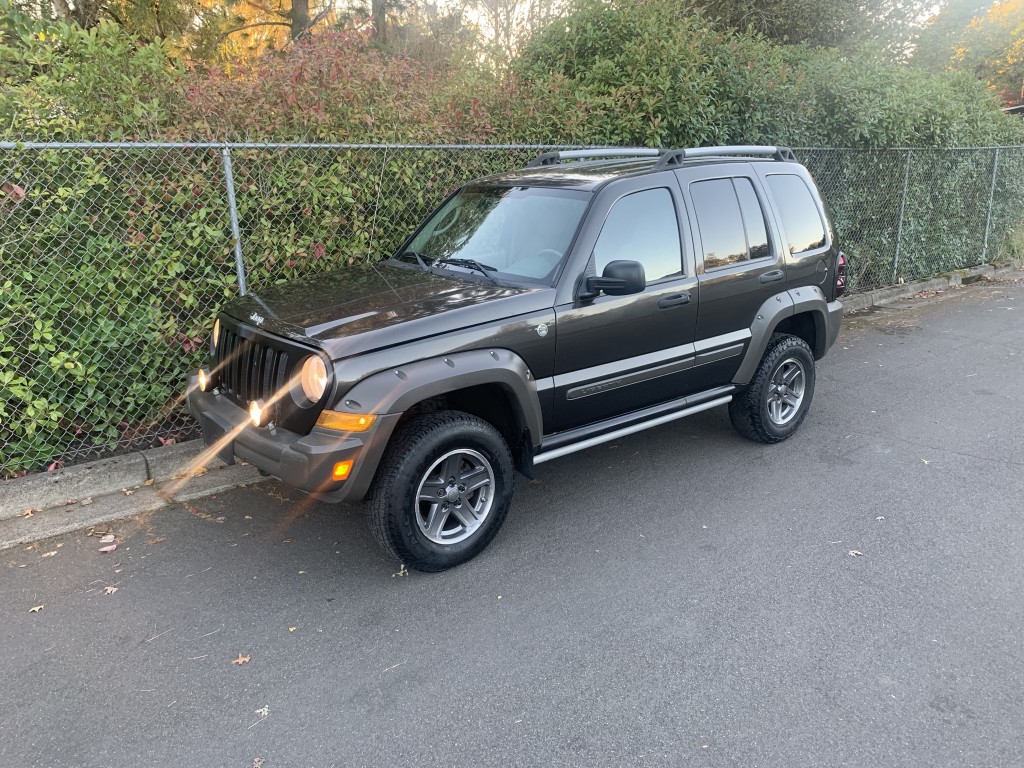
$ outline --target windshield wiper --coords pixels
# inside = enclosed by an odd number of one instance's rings
[[[414,258],[417,264],[421,267],[423,271],[429,271],[429,266],[419,253],[411,250],[406,250],[394,257],[397,260],[403,260],[403,257],[407,257],[410,256]]]
[[[441,264],[450,264],[456,266],[474,269],[478,271],[497,285],[498,281],[491,273],[491,271],[496,271],[496,267],[482,264],[476,260],[463,258],[440,258],[432,261],[430,266],[437,266]]]

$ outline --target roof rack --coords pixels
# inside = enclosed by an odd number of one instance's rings
[[[786,147],[747,145],[708,147],[674,149],[664,151],[656,164],[655,169],[663,169],[681,165],[686,159],[740,156],[771,156],[775,161],[784,162],[796,162],[796,156],[790,148]]]
[[[638,148],[601,148],[597,149],[568,150],[547,152],[540,155],[528,163],[525,167],[531,168],[555,165],[564,160],[571,160],[605,158],[644,158],[657,157],[664,153],[664,149]]]

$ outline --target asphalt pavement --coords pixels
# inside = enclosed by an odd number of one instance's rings
[[[376,548],[359,506],[332,507],[270,482],[163,508],[110,526],[118,548],[103,555],[105,526],[0,553],[0,768],[123,767],[576,766],[866,766],[1024,766],[1024,385],[1024,282],[1001,281],[895,305],[847,322],[833,351],[820,363],[813,409],[798,434],[779,446],[759,446],[735,435],[722,408],[545,464],[533,482],[519,477],[512,512],[492,546],[472,563],[441,575],[407,573]]]

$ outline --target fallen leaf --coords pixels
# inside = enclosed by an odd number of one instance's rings
[[[930,462],[928,460],[922,459],[921,458],[921,463],[928,465]]]
[[[65,545],[63,543],[59,543],[56,545],[57,549],[61,548]]]
[[[245,519],[249,520],[253,519],[251,515],[245,515],[244,518]]]
[[[863,556],[863,553],[857,550],[850,550],[848,554],[853,557],[856,557]]]
[[[401,577],[408,576],[408,571],[404,563],[402,563],[400,569],[398,572],[392,574],[392,577]]]
[[[152,478],[145,481],[144,485],[146,486],[150,486],[153,485],[154,481]]]
[[[118,590],[119,589],[115,586],[107,586],[104,591],[105,594],[110,595],[115,594]]]
[[[47,552],[42,554],[41,557],[51,557],[56,555],[58,551],[54,550],[53,551]]]
[[[281,543],[292,543],[293,541],[293,537],[287,537],[281,541],[283,542]]]
[[[81,506],[85,506],[90,505],[93,503],[93,499],[90,497],[88,497],[83,499],[79,502]]]
[[[201,466],[195,469],[191,472],[191,476],[194,477],[200,476],[206,474],[208,471],[207,467]]]
[[[237,659],[233,660],[231,664],[237,665],[241,665],[249,662],[252,658],[248,655],[244,655],[244,656],[240,653]]]
[[[127,488],[123,488],[122,490],[124,494],[124,495],[129,496],[133,495],[135,491]]]
[[[101,544],[108,544],[114,542],[115,538],[111,532],[102,536],[100,540]]]
[[[307,572],[303,570],[301,570],[297,572],[299,573],[297,574],[302,575],[307,573]]]
[[[116,568],[114,571],[115,574],[121,573],[123,569],[119,568]]]
[[[887,519],[883,516],[878,516],[874,519],[876,519],[876,521],[881,521]]]
[[[291,633],[294,633],[297,629],[297,627],[289,627],[288,631]]]
[[[41,605],[36,606],[29,609],[29,612],[32,613],[40,612],[45,606],[41,604]]]
[[[252,768],[263,768],[264,762],[264,757],[256,757],[254,759]]]
[[[24,518],[31,518],[34,514],[35,510],[31,508],[29,508],[24,511],[20,516]]]
[[[108,553],[112,552],[117,549],[117,544],[111,544],[105,547],[101,547],[98,551],[102,553]]]
[[[144,541],[145,545],[153,545],[161,543],[165,541],[166,537],[159,536],[154,538],[150,539],[145,542]]]

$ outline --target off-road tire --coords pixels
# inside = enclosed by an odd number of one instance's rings
[[[381,461],[368,500],[371,530],[381,546],[409,568],[427,572],[438,572],[457,566],[475,557],[490,543],[500,528],[510,507],[514,483],[514,470],[510,451],[503,437],[491,424],[467,413],[456,411],[438,411],[413,418],[396,431]],[[442,545],[429,539],[418,522],[421,485],[425,475],[438,459],[461,449],[485,459],[493,474],[490,507],[478,528],[461,541]]]
[[[748,387],[737,394],[729,404],[729,415],[734,427],[740,435],[753,441],[771,444],[781,442],[796,432],[806,415],[813,396],[815,385],[815,366],[813,354],[804,340],[791,335],[777,333],[772,335],[758,367]],[[803,387],[799,406],[782,425],[776,422],[769,413],[769,400],[775,393],[773,380],[784,365],[802,367]]]

